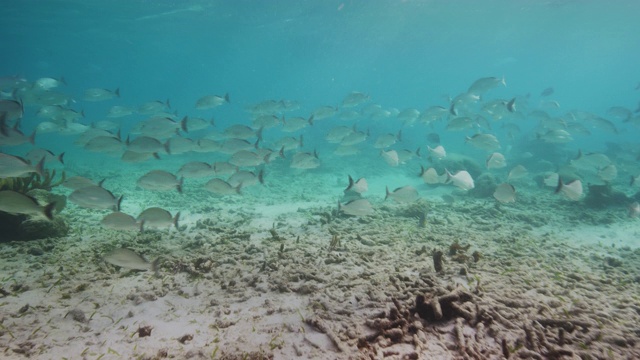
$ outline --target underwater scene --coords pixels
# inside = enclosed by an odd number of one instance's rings
[[[217,0],[5,0],[0,11],[0,194],[0,359],[640,359],[640,41],[639,2],[586,0],[379,0]]]

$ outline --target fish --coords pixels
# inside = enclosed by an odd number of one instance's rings
[[[35,198],[12,190],[2,190],[0,193],[0,211],[6,212],[12,214],[36,215],[44,217],[49,220],[53,220],[53,213],[56,203],[54,202],[41,206]]]
[[[182,178],[199,178],[208,177],[215,174],[215,170],[210,164],[203,162],[196,161],[192,161],[183,165],[178,171],[176,175]]]
[[[278,117],[274,115],[261,115],[252,120],[252,127],[255,128],[259,129],[260,128],[267,129],[275,127],[281,124],[281,119]]]
[[[329,131],[325,137],[325,141],[326,140],[330,143],[341,143],[344,139],[346,137],[355,132],[356,131],[352,128],[347,126],[338,126],[333,128]]]
[[[62,76],[58,79],[47,77],[42,77],[44,78],[40,78],[35,81],[33,87],[42,90],[49,90],[57,87],[61,85],[66,85],[66,81]]]
[[[426,138],[427,138],[427,141],[432,144],[440,144],[440,138],[439,134],[435,133],[429,133]]]
[[[547,87],[549,88],[545,88],[540,94],[540,96],[544,97],[552,95],[554,92],[554,88],[552,87]]]
[[[24,106],[21,102],[14,100],[6,99],[2,99],[0,102],[0,114],[3,114],[4,119],[7,123],[11,122],[16,121],[23,118],[24,112]]]
[[[125,143],[128,151],[140,153],[156,153],[160,152],[165,151],[165,144],[159,140],[155,138],[143,135],[131,140],[127,138]]]
[[[201,110],[210,109],[222,105],[226,103],[230,103],[229,95],[227,92],[224,96],[214,95],[207,95],[200,98],[196,101],[195,108]]]
[[[357,199],[348,202],[344,205],[338,201],[338,212],[353,216],[365,216],[373,214],[373,208],[370,202],[366,199]]]
[[[550,130],[543,134],[538,134],[537,137],[545,142],[550,143],[556,143],[561,144],[570,142],[574,140],[571,135],[565,130],[559,129],[554,130]]]
[[[115,211],[105,216],[101,221],[101,225],[106,228],[117,230],[126,231],[142,231],[144,222],[138,222],[133,216],[117,211]]]
[[[515,97],[513,98],[507,102],[506,103],[505,105],[508,111],[512,113],[516,111],[516,99]]]
[[[92,152],[111,153],[120,153],[123,149],[124,144],[119,138],[112,136],[99,136],[91,139],[84,145],[84,149]]]
[[[349,108],[358,106],[370,100],[370,96],[367,94],[360,92],[354,91],[345,96],[346,97],[342,100],[341,107],[345,108]]]
[[[101,182],[97,183],[85,177],[79,176],[74,176],[66,179],[61,185],[65,187],[70,189],[75,190],[85,187],[94,186],[102,186],[104,179]]]
[[[403,203],[407,203],[416,201],[420,197],[417,191],[414,187],[410,186],[404,186],[394,189],[391,193],[388,187],[386,187],[386,192],[385,199],[390,198],[397,202]]]
[[[101,121],[96,121],[92,122],[90,126],[94,128],[111,131],[118,129],[120,126],[119,124],[109,120],[99,120]]]
[[[485,78],[480,78],[473,82],[469,88],[467,92],[471,94],[477,95],[479,96],[484,94],[488,91],[501,86],[506,86],[506,82],[504,77],[500,78],[494,77],[483,77]]]
[[[581,198],[583,193],[583,189],[581,180],[577,179],[564,184],[561,177],[558,177],[558,181],[555,193],[561,193],[567,198],[573,201],[577,201]]]
[[[29,163],[24,159],[19,157],[3,153],[0,153],[0,179],[2,178],[23,177],[31,173],[35,173],[43,177],[45,159],[44,157],[34,166]]]
[[[358,144],[363,142],[368,138],[369,134],[362,131],[354,131],[342,139],[341,143],[340,141],[340,146],[350,146]]]
[[[359,154],[361,151],[357,146],[351,145],[346,146],[344,145],[339,145],[334,151],[333,153],[338,156],[349,156]]]
[[[420,115],[420,111],[414,108],[409,108],[399,112],[396,116],[397,120],[401,122],[404,126],[411,126],[418,119]]]
[[[429,146],[427,146],[427,149],[432,159],[440,160],[446,157],[446,152],[445,148],[441,145],[439,145],[434,148],[432,148]]]
[[[442,183],[446,181],[446,174],[440,175],[438,175],[437,171],[435,168],[431,167],[425,170],[423,166],[421,166],[421,171],[419,176],[423,179],[423,181],[427,184],[433,185]]]
[[[313,125],[313,115],[307,119],[300,117],[293,117],[286,120],[284,116],[282,118],[283,127],[280,129],[285,132],[295,132],[303,129],[308,126]]]
[[[293,155],[290,165],[291,168],[300,169],[313,169],[319,167],[320,163],[317,152],[316,153],[315,149],[313,153],[307,152],[300,152]]]
[[[224,141],[219,147],[219,152],[230,155],[242,150],[249,151],[256,148],[258,143],[252,143],[244,139],[235,138],[231,138]]]
[[[208,121],[202,118],[198,117],[185,117],[181,123],[181,127],[184,132],[197,131],[206,129],[211,126],[215,126],[214,119]]]
[[[465,190],[469,190],[474,188],[474,180],[468,172],[464,170],[459,171],[455,174],[452,175],[449,171],[445,169],[445,174],[446,172],[447,178],[446,183],[450,183],[459,188]]]
[[[392,150],[386,151],[382,150],[381,149],[380,154],[385,161],[388,165],[394,167],[398,166],[400,162],[398,154],[396,150]]]
[[[93,209],[109,209],[115,211],[119,211],[123,197],[122,195],[117,198],[109,191],[98,185],[81,187],[73,191],[69,196],[70,201],[81,207]]]
[[[138,113],[145,115],[152,115],[160,113],[165,111],[166,109],[171,107],[168,99],[164,102],[157,100],[156,101],[152,101],[144,103],[138,107]]]
[[[180,136],[170,137],[164,144],[165,150],[168,154],[183,154],[192,151],[199,145],[191,139]],[[219,148],[219,144],[216,143],[216,147]]]
[[[213,178],[204,185],[204,188],[209,191],[219,195],[240,195],[243,184],[242,182],[234,186],[223,180],[218,178]]]
[[[524,166],[520,165],[516,165],[509,173],[507,178],[508,182],[510,180],[514,180],[519,179],[525,177],[528,173],[528,171]]]
[[[368,184],[366,179],[364,178],[360,178],[356,181],[354,181],[352,177],[349,175],[348,177],[349,183],[347,187],[344,191],[345,194],[350,192],[354,193],[361,194],[367,191],[368,191]]]
[[[633,218],[640,216],[640,203],[639,203],[636,201],[629,205],[628,210],[628,217]]]
[[[464,141],[468,143],[479,149],[490,151],[494,151],[500,149],[500,145],[499,141],[495,135],[491,134],[481,133],[482,134],[477,134],[470,137],[468,135]]]
[[[238,171],[238,167],[233,165],[228,162],[219,161],[212,164],[213,169],[216,175],[227,175],[232,174]]]
[[[147,152],[143,153],[125,150],[120,158],[123,162],[130,163],[137,163],[144,162],[151,159],[161,159],[157,152],[151,153]]]
[[[56,155],[49,150],[39,148],[35,148],[26,153],[25,158],[31,163],[37,163],[44,158],[45,163],[59,163],[64,165],[64,158],[65,152],[59,153],[61,154]]]
[[[611,164],[599,169],[597,175],[600,179],[606,182],[610,182],[614,180],[617,176],[617,169],[615,165]]]
[[[629,109],[625,107],[621,106],[612,106],[614,107],[610,107],[607,111],[607,115],[617,118],[619,120],[623,120],[621,121],[626,122],[633,116],[633,112]]]
[[[635,187],[640,187],[640,175],[634,176],[632,175],[630,178],[630,186]]]
[[[340,120],[350,121],[351,120],[355,120],[361,117],[361,113],[359,111],[355,110],[344,110],[343,112],[342,110],[338,116]]]
[[[570,160],[571,166],[581,169],[589,170],[605,168],[613,163],[608,156],[602,153],[591,153],[583,154],[580,149],[578,154],[575,159]]]
[[[175,189],[180,193],[182,193],[183,178],[178,179],[175,175],[163,170],[152,170],[144,175],[138,179],[137,184],[140,187],[144,189],[158,191],[167,191]]]
[[[282,138],[280,139],[274,143],[275,147],[278,148],[285,150],[285,151],[294,150],[298,148],[302,148],[304,145],[304,140],[303,135],[301,135],[297,138],[291,136]]]
[[[118,88],[112,91],[107,89],[97,88],[92,88],[85,90],[83,97],[83,101],[102,101],[112,99],[120,96],[120,89]]]
[[[374,148],[379,149],[384,149],[389,147],[393,145],[398,141],[401,141],[402,135],[401,130],[396,134],[392,134],[390,133],[379,136],[374,144]]]
[[[154,228],[158,229],[167,228],[173,226],[177,229],[179,228],[179,224],[180,212],[177,212],[175,216],[172,216],[171,213],[164,209],[157,207],[152,207],[146,209],[139,214],[136,221],[144,222],[144,228]]]
[[[239,124],[235,124],[226,128],[223,133],[227,138],[242,139],[247,139],[257,137],[258,139],[262,139],[262,129],[256,130],[246,125]]]
[[[441,106],[431,106],[421,113],[418,119],[419,122],[427,125],[439,120],[445,118],[445,116],[449,114],[449,109]]]
[[[507,165],[505,157],[501,153],[495,152],[490,155],[489,156],[486,161],[486,167],[489,169],[497,169],[506,167]]]
[[[195,145],[191,149],[191,151],[203,153],[216,152],[220,151],[226,153],[223,149],[224,144],[220,144],[219,142],[209,139],[204,138],[198,140]]]
[[[316,108],[312,113],[313,118],[314,116],[314,121],[320,120],[328,118],[335,116],[338,111],[339,110],[335,107],[329,106],[322,106],[318,108]]]
[[[131,115],[136,111],[133,108],[125,106],[115,105],[110,108],[106,116],[109,118],[118,118],[127,116]]]
[[[456,117],[451,119],[450,119],[446,127],[446,130],[451,131],[461,131],[470,129],[474,127],[476,123],[474,120],[469,117]]]
[[[515,194],[516,190],[511,184],[505,183],[501,183],[503,184],[498,185],[495,190],[493,194],[494,198],[501,203],[510,203],[515,202]]]
[[[150,270],[157,274],[158,269],[158,265],[160,258],[155,259],[154,261],[150,263],[132,250],[125,248],[119,248],[108,253],[103,256],[103,260],[108,263],[125,269],[146,271]]]
[[[184,127],[182,122],[186,121],[186,116],[180,123],[168,117],[156,116],[147,119],[139,123],[133,132],[142,135],[159,139],[168,138],[178,133],[178,131]]]
[[[549,173],[544,176],[543,181],[544,185],[550,187],[557,187],[558,183],[558,180],[560,176],[558,173]]]
[[[255,152],[250,151],[246,150],[240,150],[232,155],[228,162],[232,164],[239,167],[253,167],[261,165],[265,163],[265,158],[259,155]]]
[[[261,169],[258,173],[243,170],[239,170],[232,174],[227,181],[232,187],[236,187],[240,184],[244,188],[258,184],[264,184],[264,170]]]

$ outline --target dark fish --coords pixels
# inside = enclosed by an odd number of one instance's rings
[[[440,138],[439,134],[435,133],[429,133],[427,136],[427,141],[431,143],[432,144],[440,144]]]
[[[554,88],[552,87],[548,87],[542,91],[540,95],[544,97],[547,96],[552,95],[554,92]]]

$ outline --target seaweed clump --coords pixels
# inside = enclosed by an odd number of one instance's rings
[[[59,179],[55,180],[56,174],[56,170],[54,169],[50,171],[45,169],[42,176],[36,173],[32,173],[28,176],[24,177],[13,177],[0,179],[0,191],[5,190],[10,190],[25,194],[30,191],[37,189],[45,190],[49,191],[63,183],[66,179],[66,173],[63,171]]]

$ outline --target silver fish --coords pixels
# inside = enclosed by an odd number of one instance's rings
[[[121,248],[112,251],[104,255],[103,260],[108,263],[127,269],[136,270],[144,270],[142,271],[151,270],[157,274],[157,268],[160,257],[150,263],[132,250],[125,248]]]
[[[40,205],[37,200],[29,196],[10,190],[0,191],[0,211],[1,211],[13,214],[40,215],[45,217],[51,221],[53,218],[53,211],[55,207],[55,201],[44,206]]]
[[[151,207],[141,212],[137,219],[139,221],[144,222],[144,228],[168,228],[173,226],[177,229],[179,228],[179,224],[180,212],[176,213],[176,215],[172,217],[171,213],[164,209],[157,207]]]
[[[43,157],[35,166],[30,164],[25,160],[19,157],[14,156],[8,154],[0,153],[0,178],[18,177],[22,177],[31,173],[36,173],[41,176],[43,175],[43,168],[45,160]]]
[[[177,173],[177,176],[184,178],[198,178],[207,177],[211,176],[215,174],[214,168],[208,163],[202,162],[193,161],[185,164],[181,167]]]
[[[204,110],[205,109],[210,109],[221,105],[226,103],[230,103],[230,102],[228,93],[223,96],[215,95],[210,95],[204,96],[200,98],[196,101],[196,106],[195,104],[196,109]]]
[[[117,211],[111,213],[107,215],[102,219],[101,224],[103,227],[116,230],[127,231],[142,231],[143,222],[138,222],[133,216]]]
[[[508,203],[515,202],[515,188],[511,185],[507,183],[504,183],[497,186],[493,194],[494,198],[501,203]]]
[[[144,189],[158,191],[167,191],[176,189],[180,193],[182,193],[183,178],[179,179],[174,175],[166,171],[162,170],[153,170],[144,175],[138,179],[137,184],[140,187]]]
[[[77,205],[85,208],[98,209],[110,209],[114,211],[119,211],[123,196],[117,198],[109,191],[99,186],[85,186],[77,189],[70,194],[69,200]]]
[[[348,202],[344,205],[338,202],[338,211],[348,215],[355,216],[365,216],[373,214],[373,208],[370,202],[366,199],[357,199]]]
[[[235,186],[233,186],[227,182],[223,180],[218,178],[214,178],[209,181],[204,185],[205,189],[216,194],[221,195],[236,195],[241,194],[241,188],[243,184],[241,182]]]
[[[405,186],[394,189],[391,193],[388,187],[386,187],[386,191],[385,200],[390,198],[397,202],[406,203],[415,201],[419,198],[419,194],[415,188],[411,186]]]
[[[107,89],[97,88],[92,88],[85,90],[83,100],[95,102],[96,101],[102,101],[112,99],[116,97],[120,97],[120,92],[119,88],[112,91]]]

